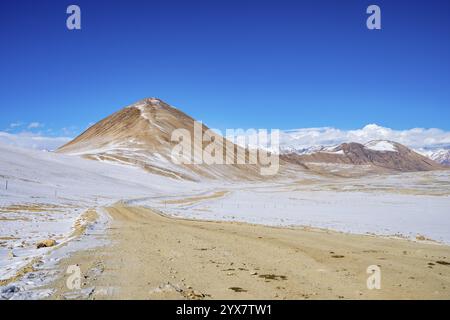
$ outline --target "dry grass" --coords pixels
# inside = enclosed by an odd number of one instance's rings
[[[7,279],[0,280],[0,286],[5,286],[9,284],[18,280],[28,273],[31,272],[35,271],[34,265],[41,259],[39,258],[35,258],[23,267],[18,270],[15,275]]]
[[[71,236],[80,236],[85,233],[86,229],[88,226],[96,221],[98,217],[98,214],[95,209],[89,209],[80,216],[76,221],[74,227],[74,231]]]
[[[3,207],[0,207],[0,213],[17,212],[45,212],[43,211],[52,212],[62,212],[61,207],[56,205],[50,204],[14,204],[16,205],[11,205]]]

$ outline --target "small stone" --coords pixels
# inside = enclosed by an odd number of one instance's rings
[[[195,290],[191,293],[196,297],[204,297],[204,294],[198,291],[195,291]]]
[[[18,287],[14,285],[9,285],[9,286],[2,288],[0,292],[2,297],[7,299],[9,298],[15,293],[20,291],[19,287]]]
[[[56,241],[52,239],[48,239],[41,241],[36,244],[36,245],[38,249],[40,248],[51,247],[56,245]]]

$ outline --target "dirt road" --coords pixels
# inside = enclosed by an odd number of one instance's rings
[[[60,266],[63,274],[69,265],[79,264],[82,272],[82,290],[69,290],[66,285],[67,275],[63,275],[52,286],[56,291],[52,298],[57,299],[77,298],[98,299],[321,299],[450,299],[450,247],[434,244],[418,243],[400,239],[389,239],[372,236],[352,235],[328,231],[305,228],[279,228],[239,223],[183,220],[166,217],[145,208],[117,205],[107,209],[113,219],[108,235],[112,242],[109,246],[80,252],[63,261]],[[381,290],[368,290],[366,283],[368,276],[366,269],[372,265],[378,265],[381,269]]]

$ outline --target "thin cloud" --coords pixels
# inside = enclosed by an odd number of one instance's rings
[[[47,150],[51,151],[55,150],[59,147],[71,140],[71,138],[67,137],[51,137],[29,132],[22,132],[17,134],[13,134],[6,132],[0,132],[0,143],[3,143],[19,147],[31,149],[42,150]]]
[[[280,143],[281,147],[300,149],[312,146],[327,145],[333,145],[345,142],[351,142],[366,143],[372,140],[387,140],[394,141],[415,149],[430,149],[446,147],[450,147],[450,132],[434,128],[428,129],[420,128],[416,128],[405,130],[396,130],[384,127],[374,124],[370,124],[360,129],[352,130],[343,130],[330,127],[296,129],[282,132],[280,138]]]
[[[16,123],[12,123],[8,126],[11,128],[15,128],[23,126],[23,123],[21,122],[14,122]]]
[[[450,149],[450,132],[434,128],[428,129],[420,128],[416,128],[405,130],[396,130],[384,127],[374,124],[370,124],[360,129],[352,130],[343,130],[331,127],[310,128],[306,128],[283,131],[280,132],[280,145],[281,149],[295,149],[300,150],[315,146],[325,146],[336,145],[345,142],[351,142],[366,143],[372,140],[388,140],[397,142],[414,149],[419,150],[431,150],[441,148]],[[43,150],[55,150],[72,139],[73,131],[68,128],[63,128],[67,130],[62,130],[64,136],[56,137],[46,136],[42,134],[29,132],[23,132],[16,134],[0,131],[0,143],[5,143],[21,147]]]
[[[61,130],[62,134],[66,136],[71,136],[76,135],[78,131],[78,127],[76,126],[72,126],[68,127],[63,127]]]
[[[373,140],[387,140],[394,141],[416,150],[433,150],[441,148],[446,149],[450,149],[450,132],[434,128],[428,129],[420,128],[416,128],[405,130],[396,130],[384,127],[374,124],[370,124],[360,129],[352,130],[343,130],[331,127],[305,128],[280,131],[280,150],[302,150],[312,147],[337,145],[346,142],[355,142],[364,144]],[[257,139],[249,139],[254,134],[245,134],[247,141],[257,141]],[[262,149],[268,146],[259,145]],[[249,146],[253,148],[259,146]]]
[[[28,125],[28,129],[31,129],[40,128],[44,126],[42,123],[36,122],[32,122]]]

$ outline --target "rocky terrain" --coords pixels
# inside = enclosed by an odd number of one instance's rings
[[[442,165],[398,143],[387,141],[371,141],[364,145],[359,143],[344,143],[335,147],[321,148],[312,152],[300,153],[286,153],[282,155],[282,159],[289,162],[303,163],[306,167],[310,163],[328,163],[354,165],[367,165],[382,169],[392,170],[405,172],[412,171],[419,171],[438,170],[443,169]]]

